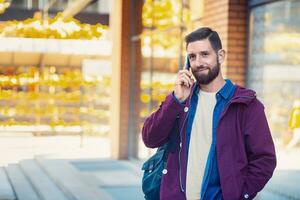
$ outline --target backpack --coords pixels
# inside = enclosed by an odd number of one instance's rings
[[[144,194],[144,198],[147,200],[159,200],[160,198],[160,188],[163,171],[166,167],[167,161],[168,156],[170,152],[174,152],[176,148],[176,143],[179,136],[178,118],[177,118],[171,134],[169,139],[167,140],[169,141],[157,149],[156,153],[143,163],[142,169],[144,172],[142,179],[142,190]]]

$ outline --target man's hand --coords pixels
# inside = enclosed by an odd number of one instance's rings
[[[175,85],[174,94],[179,101],[185,101],[188,97],[190,94],[192,85],[194,84],[194,80],[191,78],[192,76],[191,72],[187,70],[180,70],[177,75],[176,82],[175,80]]]

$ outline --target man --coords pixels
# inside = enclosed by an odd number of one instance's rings
[[[221,199],[228,200],[253,199],[271,177],[276,165],[275,149],[265,115],[262,103],[257,99],[254,91],[240,87],[223,78],[220,68],[226,57],[218,33],[208,28],[201,28],[186,36],[186,48],[191,70],[180,70],[177,76],[174,91],[168,95],[158,110],[146,119],[142,132],[143,141],[147,147],[156,148],[166,143],[171,135],[174,124],[179,118],[179,135],[176,150],[169,154],[166,167],[163,171],[160,193],[160,200],[194,200],[198,199],[205,200],[217,200]],[[196,82],[193,81],[192,76],[195,78]]]

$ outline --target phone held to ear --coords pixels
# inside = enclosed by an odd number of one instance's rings
[[[186,55],[185,61],[185,65],[184,66],[186,70],[189,70],[190,68],[190,63],[188,55]]]
[[[190,66],[191,68],[190,63],[190,61],[188,56],[187,54],[185,60],[184,69],[185,69],[189,71],[190,71]],[[194,77],[190,76],[190,79],[193,80],[193,78]]]

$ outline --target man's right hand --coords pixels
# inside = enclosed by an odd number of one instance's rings
[[[191,78],[192,76],[191,72],[185,69],[184,70],[180,70],[177,75],[177,77],[175,83],[174,94],[178,100],[183,102],[184,101],[187,99],[190,94],[193,83],[194,85],[194,80]]]

